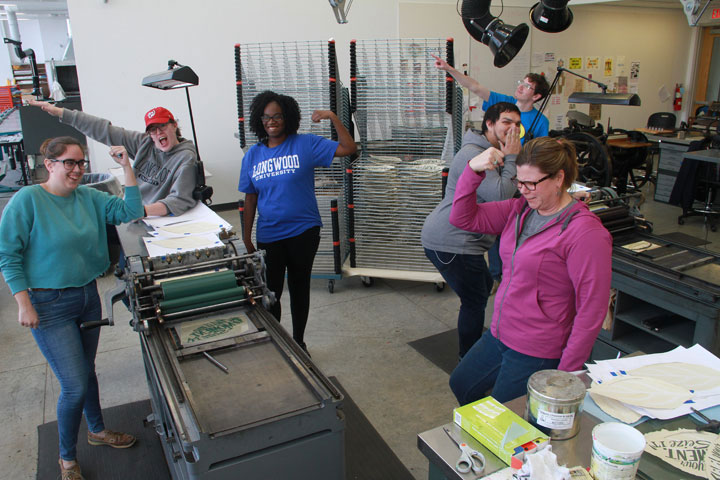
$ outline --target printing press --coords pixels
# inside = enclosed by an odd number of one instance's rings
[[[697,342],[716,355],[720,354],[720,254],[689,243],[694,237],[652,234],[652,224],[644,219],[637,208],[642,201],[641,193],[620,196],[616,195],[590,202],[590,207],[613,236],[612,287],[618,291],[618,300],[614,312],[614,324],[608,333],[605,329],[601,331],[599,342],[605,342],[616,350],[612,352],[625,354],[640,351],[651,353],[669,350],[678,345],[689,347]]]
[[[126,260],[123,285],[129,300],[133,327],[139,334],[153,411],[147,422],[155,428],[160,438],[170,472],[173,479],[254,479],[259,478],[344,479],[344,418],[341,410],[342,394],[317,368],[265,308],[275,300],[266,286],[264,258],[261,252],[246,255],[244,246],[233,234],[222,235],[223,246],[158,257],[149,257],[141,237],[148,234],[143,224],[134,223],[117,227]]]

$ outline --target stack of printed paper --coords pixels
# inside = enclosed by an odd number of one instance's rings
[[[233,227],[204,204],[198,203],[195,207],[180,216],[146,217],[143,221],[154,230],[150,232],[151,237],[144,237],[143,240],[146,246],[149,256],[154,257],[174,253],[215,247],[223,244],[217,234],[223,230],[229,230]]]
[[[691,407],[700,410],[720,404],[720,359],[698,344],[690,348],[678,347],[670,352],[610,360],[599,361],[594,364],[588,364],[588,375],[594,380],[589,392],[591,397],[600,408],[613,417],[627,423],[632,423],[644,416],[661,419],[669,419],[691,413]]]

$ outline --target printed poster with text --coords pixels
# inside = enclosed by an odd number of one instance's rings
[[[568,67],[566,67],[570,70],[582,70],[583,68],[583,57],[569,57],[568,60]]]

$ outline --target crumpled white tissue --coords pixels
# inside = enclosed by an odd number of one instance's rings
[[[526,478],[532,480],[567,480],[571,479],[569,469],[564,466],[559,466],[557,462],[557,456],[551,451],[551,444],[539,451],[526,455],[522,469],[518,473],[518,478]]]

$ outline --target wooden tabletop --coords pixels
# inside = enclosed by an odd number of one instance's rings
[[[621,138],[612,138],[607,140],[607,145],[614,147],[629,149],[634,148],[648,147],[652,146],[652,143],[648,142],[634,141],[626,137]]]

